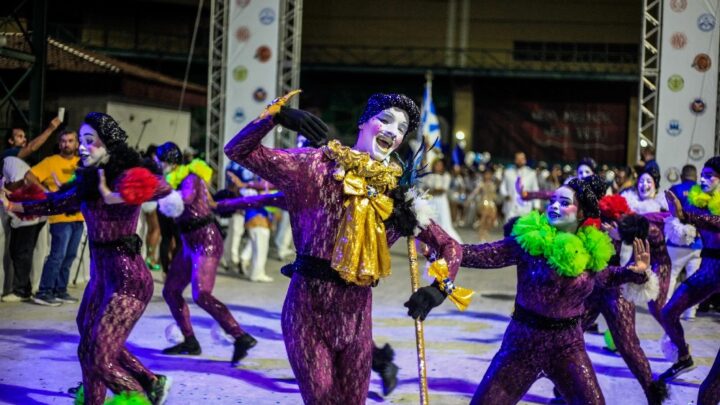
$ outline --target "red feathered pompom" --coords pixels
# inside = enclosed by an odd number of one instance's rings
[[[622,216],[631,212],[630,208],[625,198],[620,195],[606,195],[599,200],[599,207],[601,212],[601,216],[614,220],[619,220]]]
[[[583,222],[582,226],[584,227],[591,226],[597,228],[595,229],[600,229],[601,227],[601,222],[599,218],[588,218]]]
[[[7,196],[10,201],[16,202],[33,201],[42,200],[46,198],[46,195],[44,191],[39,185],[35,184],[30,184],[22,187],[14,191]],[[36,216],[29,215],[25,215],[20,213],[15,213],[19,218],[23,220],[28,220],[36,218]]]
[[[155,193],[159,183],[159,179],[146,168],[135,167],[126,171],[118,185],[118,190],[120,195],[126,203],[133,205],[139,205],[151,199]]]

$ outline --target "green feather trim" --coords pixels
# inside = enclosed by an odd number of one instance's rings
[[[567,277],[577,277],[587,270],[598,272],[606,268],[608,263],[614,252],[614,247],[608,235],[590,226],[580,228],[577,234],[573,234],[559,231],[549,224],[546,216],[534,211],[517,220],[512,230],[511,234],[524,251],[533,256],[544,256],[550,265],[559,275]]]
[[[117,395],[116,395],[111,399],[105,402],[105,405],[151,405],[151,403],[145,395],[135,391],[124,391]]]
[[[615,249],[609,236],[605,233],[591,226],[587,226],[578,230],[577,236],[582,242],[586,250],[589,254],[588,268],[595,272],[601,271],[606,268],[609,261],[615,253]]]
[[[177,189],[184,179],[191,173],[195,174],[209,184],[212,178],[213,170],[207,163],[200,159],[194,159],[187,165],[179,165],[171,172],[166,175],[167,182],[175,189]]]
[[[74,405],[84,405],[85,401],[84,394],[84,386],[80,385],[75,394]]]
[[[556,229],[549,224],[546,216],[534,211],[519,218],[514,225],[511,233],[515,238],[517,242],[525,251],[534,256],[549,254],[549,249],[556,234]]]
[[[585,249],[581,240],[576,236],[572,234],[564,232],[560,232],[555,238],[553,242],[550,254],[547,258],[548,262],[556,271],[559,275],[569,277],[576,277],[583,273],[587,267],[589,259],[589,255]]]

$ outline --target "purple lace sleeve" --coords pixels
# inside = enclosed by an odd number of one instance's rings
[[[527,191],[523,192],[522,197],[523,200],[528,201],[537,199],[540,200],[548,200],[552,197],[553,191],[547,190],[543,190],[545,191]]]
[[[76,212],[80,210],[80,201],[77,195],[75,186],[66,190],[53,193],[47,193],[45,199],[41,200],[24,202],[15,204],[22,204],[24,213],[28,215],[39,216],[43,216],[56,215],[65,213]]]
[[[158,176],[159,183],[151,200],[155,201],[164,197],[165,197],[171,193],[173,189],[167,182],[164,177]]]
[[[180,185],[178,190],[182,197],[183,203],[187,205],[192,204],[195,200],[197,196],[197,193],[200,188],[198,182],[202,180],[196,175],[190,174],[182,181]]]
[[[461,265],[465,267],[487,269],[496,268],[500,268],[518,264],[521,256],[524,253],[512,236],[495,242],[482,244],[462,244],[462,261]]]
[[[629,269],[625,266],[610,266],[599,273],[596,273],[596,282],[607,288],[616,287],[626,283],[630,283],[641,284],[645,283],[648,279],[646,272],[641,273],[637,273]]]
[[[287,209],[285,199],[283,193],[275,193],[269,194],[232,198],[217,202],[216,212],[221,215],[230,214],[240,210],[262,208],[268,206],[278,207],[282,209]]]
[[[263,119],[256,119],[241,130],[224,148],[225,154],[232,160],[241,164],[265,180],[270,182],[281,190],[287,191],[298,182],[300,176],[307,173],[307,167],[303,167],[299,160],[298,155],[287,150],[269,148],[261,144],[263,137],[275,127],[271,117]]]
[[[698,209],[693,207],[693,208],[684,210],[684,222],[695,226],[699,229],[703,229],[713,231],[720,231],[720,216],[717,216],[710,214],[703,210]]]
[[[462,261],[462,246],[445,232],[439,225],[431,221],[429,225],[419,233],[418,239],[427,244],[432,249],[438,253],[440,258],[444,258],[448,265],[449,274],[450,278],[454,280],[459,270],[460,264]]]

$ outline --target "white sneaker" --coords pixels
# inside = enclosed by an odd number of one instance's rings
[[[21,297],[13,293],[0,297],[0,301],[4,302],[13,303],[26,301],[29,299]]]
[[[251,278],[250,281],[255,282],[260,282],[269,283],[274,281],[274,279],[266,275],[262,275],[255,278]]]

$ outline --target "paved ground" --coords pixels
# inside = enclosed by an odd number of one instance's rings
[[[129,349],[154,371],[172,376],[175,382],[168,404],[296,404],[302,402],[283,347],[279,317],[288,281],[278,273],[281,262],[270,260],[268,272],[276,278],[272,284],[255,284],[221,272],[215,292],[227,304],[243,326],[259,340],[259,344],[237,369],[228,364],[232,347],[213,337],[214,320],[192,303],[191,310],[197,336],[203,348],[203,355],[195,357],[170,357],[159,354],[159,349],[168,346],[164,330],[173,321],[160,295],[161,284],[156,282],[154,299],[128,341]],[[434,404],[464,404],[468,402],[500,344],[514,298],[515,274],[512,269],[495,270],[468,270],[461,273],[457,284],[475,289],[483,295],[476,298],[468,311],[460,313],[449,302],[434,312],[426,323],[427,351],[431,399]],[[77,305],[47,308],[25,303],[14,304],[0,303],[0,403],[31,405],[73,403],[65,391],[82,379],[76,357],[77,333],[74,321]],[[403,242],[393,248],[393,275],[374,290],[374,338],[380,343],[390,342],[397,352],[396,362],[401,367],[399,387],[387,398],[382,398],[379,378],[373,374],[368,403],[386,403],[409,404],[418,402],[413,323],[404,314],[402,304],[408,295],[409,281]],[[705,316],[685,324],[698,367],[672,385],[671,404],[686,404],[696,400],[698,386],[707,373],[720,345],[718,334],[720,317]],[[608,404],[644,404],[644,396],[620,357],[603,351],[603,336],[587,334],[587,345]],[[638,316],[638,331],[654,372],[659,374],[670,365],[663,358],[657,343],[662,334],[660,328],[643,309]],[[529,390],[522,403],[547,403],[551,396],[551,383],[541,379]],[[470,231],[462,232],[467,241],[475,238]],[[83,292],[80,287],[70,291],[79,298]]]

